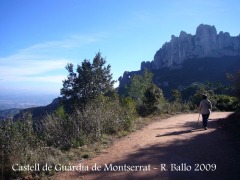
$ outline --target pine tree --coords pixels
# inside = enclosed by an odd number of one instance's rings
[[[74,72],[73,65],[71,63],[66,66],[67,71],[68,70],[69,74],[63,82],[63,87],[61,90],[61,94],[63,97],[63,101],[68,110],[73,108],[75,106],[80,106],[84,108],[87,103],[96,98],[101,94],[107,93],[113,89],[114,80],[112,80],[111,67],[109,64],[105,68],[106,60],[102,57],[99,51],[93,59],[93,63],[85,59],[81,64],[77,66],[76,72]]]

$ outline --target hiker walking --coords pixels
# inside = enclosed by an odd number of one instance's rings
[[[208,119],[212,109],[212,104],[211,102],[208,98],[206,94],[203,94],[202,97],[202,101],[201,101],[199,106],[200,114],[202,114],[202,120],[204,129],[207,130]]]

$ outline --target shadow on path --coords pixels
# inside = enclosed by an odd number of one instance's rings
[[[138,151],[126,157],[120,161],[112,162],[113,166],[130,165],[151,165],[151,171],[143,172],[108,172],[104,171],[96,172],[86,172],[85,175],[94,174],[94,179],[160,179],[179,180],[183,179],[202,180],[210,180],[229,179],[234,180],[240,179],[239,166],[240,168],[240,157],[236,145],[228,135],[221,129],[216,121],[209,121],[209,127],[212,128],[211,131],[208,130],[201,133],[196,133],[196,135],[189,139],[183,140],[174,140],[169,143],[160,143],[160,142],[148,147],[139,149]],[[196,129],[196,123],[186,123],[182,125],[188,129],[180,131],[157,135],[156,137],[160,138],[168,136],[176,136],[189,133],[193,133],[195,131],[204,131],[201,129]],[[182,168],[180,172],[170,168],[175,165],[181,167],[187,165],[191,167],[191,171],[187,171]],[[198,171],[196,170],[197,164],[201,164],[202,170]],[[161,169],[163,165],[167,170]],[[79,177],[83,175],[78,173]],[[214,170],[215,164],[216,166],[216,170]],[[203,168],[207,166],[207,170]]]
[[[202,122],[201,121],[199,122],[194,122],[194,119],[193,121],[185,123],[186,124],[181,125],[181,127],[184,127],[188,129],[186,130],[176,131],[164,134],[159,134],[155,137],[171,136],[180,135],[194,132],[201,131],[205,131],[202,126]],[[208,123],[208,127],[213,128],[217,128],[216,125],[217,123],[211,120]],[[171,128],[166,128],[169,129]],[[172,129],[174,129],[173,127]]]

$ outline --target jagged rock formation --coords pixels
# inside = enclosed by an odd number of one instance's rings
[[[213,26],[201,24],[197,28],[195,35],[188,34],[182,30],[179,37],[172,35],[170,42],[166,42],[156,53],[153,61],[149,62],[141,62],[141,70],[146,69],[159,69],[167,67],[170,68],[178,66],[182,64],[185,60],[193,58],[215,57],[232,56],[240,56],[240,35],[235,37],[230,36],[230,34],[226,32],[224,33],[221,31],[218,35],[215,27]]]
[[[172,35],[170,42],[166,42],[156,53],[152,61],[141,62],[141,71],[128,72],[124,72],[123,76],[119,78],[119,89],[123,89],[125,85],[129,83],[132,76],[136,74],[140,74],[143,70],[148,69],[156,74],[155,79],[159,79],[157,77],[162,69],[176,70],[181,68],[187,60],[192,61],[196,61],[196,59],[212,58],[216,59],[226,57],[240,57],[240,35],[235,37],[231,36],[228,32],[222,32],[217,33],[215,26],[201,24],[197,28],[195,35],[188,34],[181,30],[179,37]],[[163,84],[163,82],[154,82],[157,84]],[[167,79],[163,81],[168,81]]]
[[[197,28],[195,35],[188,34],[181,30],[179,37],[172,35],[170,42],[166,42],[156,53],[153,60],[141,63],[141,71],[124,72],[123,76],[119,78],[119,86],[118,91],[120,94],[124,94],[126,85],[130,83],[133,76],[142,73],[146,69],[150,70],[154,75],[153,82],[162,89],[166,98],[171,98],[171,90],[175,89],[182,90],[195,82],[220,82],[224,85],[229,85],[229,82],[226,77],[226,73],[231,73],[235,74],[239,69],[240,65],[240,35],[235,37],[230,36],[230,33],[220,31],[218,35],[216,29],[214,26],[200,24]]]

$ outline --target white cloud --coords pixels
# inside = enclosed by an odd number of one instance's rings
[[[65,60],[51,59],[47,60],[25,60],[21,61],[20,59],[16,59],[14,65],[12,61],[10,64],[1,65],[0,68],[0,76],[4,79],[10,76],[29,76],[38,74],[47,73],[51,71],[64,68],[67,63],[67,61]],[[1,58],[0,60],[1,62]]]
[[[36,81],[50,83],[48,82],[57,83],[57,82],[61,83],[65,76],[62,74],[61,70],[65,70],[64,69],[67,63],[72,61],[68,57],[67,52],[74,49],[78,49],[82,46],[91,43],[97,42],[102,37],[102,34],[92,35],[94,36],[72,35],[67,38],[60,41],[51,41],[43,43],[36,44],[26,48],[20,50],[16,53],[6,57],[0,57],[0,72],[1,82],[7,82],[9,83],[14,82],[18,82],[22,81],[32,83],[30,82]]]
[[[98,33],[100,34],[90,35],[79,35],[77,34],[69,35],[68,38],[62,40],[56,41],[51,41],[43,43],[36,44],[32,46],[21,50],[20,53],[27,54],[31,53],[38,54],[50,53],[52,54],[58,52],[59,54],[59,50],[64,50],[66,51],[72,48],[77,48],[82,46],[85,45],[99,41],[99,39],[101,39],[104,34]]]
[[[49,59],[46,57],[41,58],[37,56],[29,58],[27,54],[24,58],[24,56],[21,56],[15,55],[5,58],[0,58],[1,65],[0,66],[0,75],[2,79],[2,82],[9,82],[7,83],[23,81],[27,82],[28,81],[30,82],[34,80],[37,81],[41,80],[41,82],[49,82],[51,78],[52,79],[57,79],[48,75],[48,74],[52,72],[56,72],[64,68],[68,62],[67,60],[61,59]],[[58,78],[60,75],[59,73]]]

